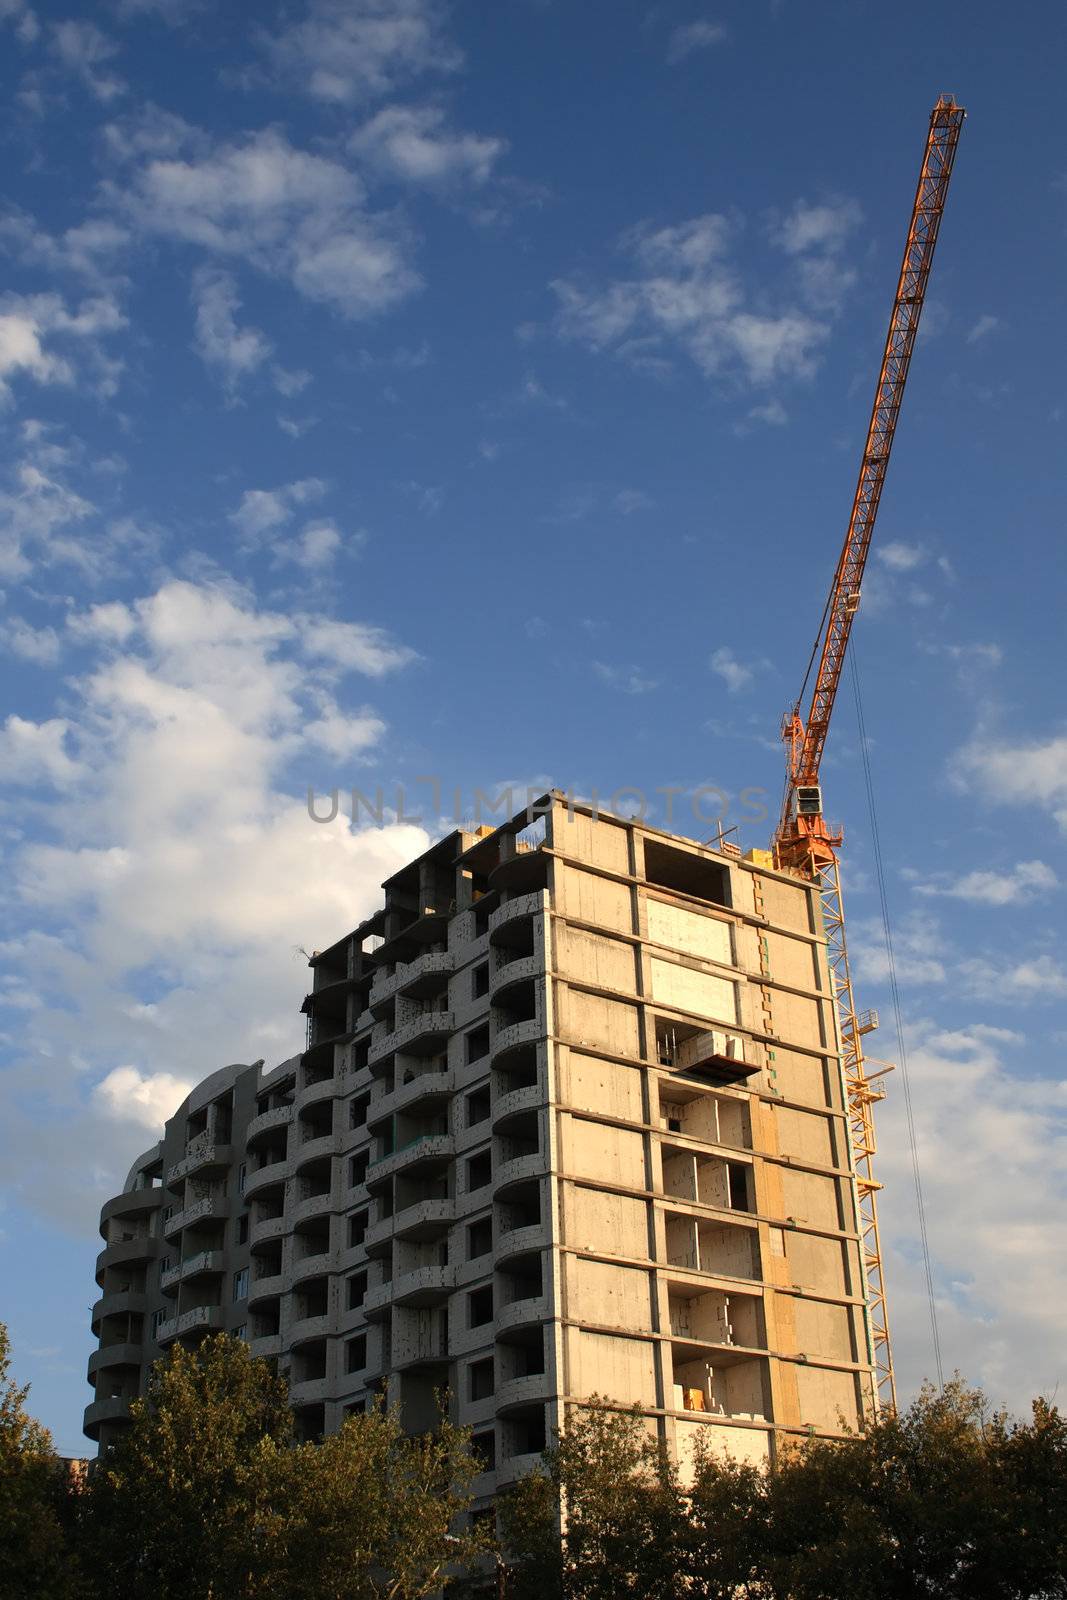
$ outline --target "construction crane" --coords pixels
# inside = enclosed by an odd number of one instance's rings
[[[775,866],[817,880],[821,893],[838,1017],[856,1178],[856,1210],[864,1257],[869,1347],[880,1405],[895,1407],[895,1387],[886,1309],[873,1170],[875,1146],[872,1106],[885,1095],[876,1082],[883,1072],[868,1074],[861,1038],[878,1023],[875,1013],[857,1014],[848,960],[837,853],[843,834],[823,818],[820,766],[853,622],[860,604],[861,587],[965,111],[949,96],[941,96],[933,110],[849,524],[801,693],[782,726],[789,757],[782,813],[772,847]],[[800,710],[815,661],[818,667],[806,719]]]

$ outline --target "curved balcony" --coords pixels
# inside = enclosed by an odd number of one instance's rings
[[[261,1359],[275,1359],[281,1354],[282,1346],[282,1339],[280,1333],[266,1335],[250,1339],[250,1351],[254,1358]]]
[[[209,1142],[203,1136],[190,1144],[184,1158],[167,1170],[165,1183],[172,1189],[196,1172],[211,1170],[225,1170],[231,1165],[233,1157],[233,1147],[229,1144]]]
[[[408,962],[398,964],[394,972],[388,976],[376,976],[370,991],[369,1007],[374,1015],[399,994],[417,998],[438,991],[444,982],[455,970],[455,954],[449,951],[425,953]]]
[[[290,1222],[293,1227],[302,1222],[331,1215],[333,1208],[332,1190],[309,1196],[295,1204],[290,1211]]]
[[[154,1259],[158,1252],[159,1240],[148,1235],[129,1240],[119,1241],[106,1245],[97,1256],[95,1270],[98,1283],[107,1268],[130,1264],[148,1262]]]
[[[491,1043],[491,1057],[494,1065],[511,1051],[523,1046],[534,1044],[546,1038],[546,1028],[544,1019],[540,1016],[517,1022],[496,1030]]]
[[[164,1236],[171,1237],[184,1228],[206,1221],[219,1220],[228,1217],[228,1202],[224,1198],[207,1197],[189,1205],[176,1212],[163,1226]]]
[[[512,890],[522,894],[543,891],[547,878],[549,857],[543,843],[530,847],[518,847],[513,855],[506,856],[490,874],[489,879],[492,888],[498,890]]]
[[[546,1091],[540,1083],[510,1091],[495,1098],[493,1108],[493,1126],[495,1130],[509,1118],[518,1114],[542,1109],[546,1102]]]
[[[165,1292],[177,1283],[208,1275],[221,1275],[225,1269],[225,1257],[222,1251],[201,1251],[196,1254],[178,1263],[160,1277],[160,1287]]]
[[[280,1273],[252,1279],[249,1284],[248,1303],[250,1307],[255,1304],[266,1300],[276,1298],[281,1295],[286,1284],[286,1277]]]
[[[395,1234],[395,1216],[391,1215],[368,1225],[361,1246],[368,1256],[389,1252],[385,1247],[390,1246]]]
[[[319,1341],[327,1337],[330,1330],[330,1318],[328,1314],[300,1318],[291,1324],[288,1330],[287,1344],[294,1348],[306,1343]]]
[[[249,1233],[249,1243],[254,1243],[282,1237],[291,1231],[291,1223],[284,1213],[282,1215],[250,1220]]]
[[[522,982],[530,982],[543,976],[545,970],[542,956],[537,953],[527,956],[523,956],[497,968],[491,977],[489,994],[493,1003],[497,1003],[499,996],[510,987]]]
[[[426,1307],[440,1304],[449,1297],[455,1286],[455,1267],[450,1266],[424,1266],[402,1274],[394,1279],[392,1285],[394,1303],[411,1307]]]
[[[288,1163],[285,1158],[270,1163],[246,1174],[244,1197],[246,1202],[264,1191],[276,1186],[284,1186],[288,1171]]]
[[[286,1286],[294,1288],[310,1277],[319,1277],[338,1271],[339,1251],[327,1249],[310,1255],[300,1256],[292,1261]]]
[[[156,1187],[129,1191],[113,1197],[103,1205],[100,1215],[100,1228],[102,1237],[106,1237],[104,1230],[107,1223],[114,1218],[139,1217],[159,1209],[167,1197],[162,1187]]]
[[[494,1175],[494,1195],[499,1196],[501,1192],[511,1185],[519,1182],[542,1178],[547,1172],[547,1157],[542,1151],[533,1154],[521,1156],[499,1163]]]
[[[442,1044],[454,1032],[454,1014],[450,1011],[433,1010],[424,1012],[384,1035],[371,1045],[370,1060],[374,1062],[399,1052],[416,1055],[430,1055],[439,1051]]]
[[[547,1401],[554,1392],[546,1373],[538,1373],[506,1380],[498,1385],[495,1396],[497,1413],[506,1415],[510,1411]]]
[[[455,1153],[454,1140],[452,1134],[428,1134],[419,1136],[406,1145],[390,1154],[370,1163],[367,1174],[368,1182],[379,1182],[399,1172],[408,1172],[428,1164],[440,1164],[450,1161]]]
[[[253,1117],[248,1123],[245,1136],[246,1147],[251,1147],[261,1136],[288,1126],[294,1116],[294,1108],[290,1105],[272,1108]]]
[[[314,1161],[332,1157],[337,1151],[339,1143],[339,1135],[334,1132],[303,1140],[297,1144],[290,1159],[291,1170],[296,1173]]]
[[[91,1311],[91,1326],[93,1333],[97,1335],[102,1318],[113,1315],[143,1314],[146,1307],[146,1297],[143,1291],[118,1291],[101,1296],[94,1304]]]
[[[491,944],[505,944],[509,942],[506,931],[509,924],[513,925],[521,919],[537,915],[546,909],[547,899],[544,891],[535,890],[525,894],[516,896],[508,900],[491,913],[489,919],[489,939]]]
[[[83,1420],[83,1432],[91,1439],[95,1441],[99,1439],[101,1424],[129,1422],[131,1396],[116,1396],[103,1398],[95,1401],[85,1408]]]
[[[515,1256],[549,1248],[551,1242],[548,1224],[543,1221],[524,1227],[516,1228],[500,1234],[496,1250],[496,1261],[498,1265]]]
[[[534,1473],[544,1473],[544,1461],[541,1452],[510,1456],[499,1463],[496,1472],[495,1482],[498,1490],[502,1487]]]
[[[394,1238],[418,1240],[435,1237],[446,1231],[455,1219],[455,1199],[451,1197],[418,1201],[399,1210],[392,1219]]]
[[[323,1377],[290,1384],[288,1398],[290,1407],[294,1409],[299,1407],[325,1403],[331,1396],[331,1382],[329,1378]]]
[[[144,1358],[143,1345],[131,1343],[117,1343],[101,1347],[91,1353],[88,1359],[87,1374],[91,1382],[97,1372],[117,1368],[140,1368]]]
[[[384,1121],[394,1114],[424,1100],[449,1098],[454,1091],[455,1083],[454,1072],[449,1070],[444,1072],[427,1071],[418,1075],[391,1092],[381,1097],[372,1104],[368,1117],[369,1127]]]
[[[294,1099],[294,1113],[325,1100],[336,1098],[339,1092],[339,1087],[335,1073],[307,1084],[296,1091]]]
[[[547,1320],[550,1315],[548,1297],[542,1293],[541,1295],[513,1301],[498,1309],[495,1320],[496,1331],[498,1335],[505,1330],[522,1328],[539,1325]]]
[[[200,1306],[172,1318],[162,1324],[157,1335],[157,1342],[161,1345],[172,1342],[176,1338],[195,1333],[205,1333],[222,1330],[224,1326],[224,1312],[222,1306]]]

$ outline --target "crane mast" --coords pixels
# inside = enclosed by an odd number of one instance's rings
[[[964,113],[951,97],[942,96],[931,114],[930,125],[851,514],[817,641],[818,669],[807,718],[800,717],[803,692],[782,726],[789,762],[785,800],[773,848],[778,865],[818,872],[841,839],[823,820],[818,774],[854,617],[859,607],[861,587],[928,281]]]
[[[773,865],[815,880],[819,890],[838,1025],[852,1159],[854,1207],[865,1281],[865,1316],[868,1354],[875,1376],[870,1409],[895,1408],[895,1382],[889,1334],[876,1197],[881,1186],[874,1177],[875,1135],[872,1107],[885,1096],[879,1081],[890,1068],[882,1062],[872,1074],[862,1040],[877,1024],[877,1013],[857,1011],[850,971],[837,851],[842,835],[824,821],[818,775],[862,582],[965,111],[950,96],[942,96],[933,110],[852,510],[812,657],[818,666],[807,718],[800,713],[808,678],[782,728],[788,751],[788,769],[782,813],[773,843]]]

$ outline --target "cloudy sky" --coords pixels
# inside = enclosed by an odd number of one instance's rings
[[[497,785],[644,790],[653,820],[667,822],[665,789],[718,785],[745,847],[768,839],[739,792],[780,790],[779,717],[798,689],[846,520],[930,105],[949,90],[970,109],[856,636],[898,957],[945,1360],[1015,1407],[1067,1380],[1064,869],[1067,792],[1063,675],[1062,325],[1067,179],[1060,114],[1063,8],[1024,7],[1008,40],[992,0],[885,11],[853,0],[583,0],[306,0],[235,8],[188,0],[106,0],[81,8],[0,0],[4,189],[0,225],[0,637],[7,695],[0,726],[4,907],[1,1253],[18,1369],[63,1448],[79,1449],[97,1209],[189,1085],[224,1061],[284,1058],[299,1045],[305,950],[331,941],[371,910],[379,880]],[[933,1368],[899,1073],[880,1121],[887,1273],[903,1389]],[[890,1016],[851,692],[843,694],[824,771],[829,810],[847,823],[846,882],[861,1001]],[[384,792],[384,826],[308,820],[308,786]],[[673,798],[673,826],[706,836],[686,793]]]

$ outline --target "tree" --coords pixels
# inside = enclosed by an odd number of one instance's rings
[[[132,1424],[126,1434],[101,1460],[87,1492],[83,1532],[87,1566],[102,1596],[122,1595],[125,1600],[232,1600],[252,1592],[265,1556],[256,1539],[256,1514],[264,1492],[264,1473],[291,1437],[292,1425],[285,1384],[238,1339],[219,1334],[205,1339],[193,1353],[178,1345],[154,1367],[146,1396],[131,1403]]]
[[[67,1488],[62,1462],[57,1458],[49,1432],[24,1410],[30,1386],[18,1386],[10,1375],[10,1345],[7,1327],[0,1323],[0,1600],[61,1600],[74,1592],[74,1577],[62,1516]]]
[[[675,1600],[688,1592],[684,1581],[683,1540],[686,1521],[675,1472],[665,1453],[647,1431],[638,1411],[622,1412],[607,1409],[605,1401],[592,1396],[589,1409],[573,1415],[544,1455],[545,1470],[523,1478],[502,1506],[503,1537],[511,1571],[509,1594],[520,1600],[613,1600],[631,1594],[645,1600]]]
[[[411,1439],[403,1434],[396,1412],[379,1406],[374,1411],[349,1418],[335,1435],[277,1455],[264,1480],[268,1493],[261,1506],[259,1524],[269,1574],[262,1593],[272,1600],[417,1600],[439,1590],[447,1566],[469,1567],[488,1542],[472,1529],[453,1535],[451,1529],[470,1506],[470,1483],[480,1468],[469,1450],[469,1435],[443,1417],[433,1433]]]

